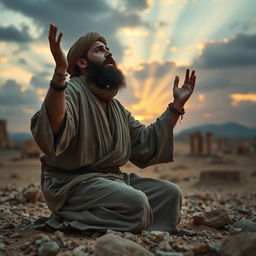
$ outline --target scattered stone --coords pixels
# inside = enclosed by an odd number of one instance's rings
[[[4,249],[6,245],[5,243],[0,242],[0,250]]]
[[[134,237],[134,234],[130,232],[124,232],[123,235],[124,238],[129,239]]]
[[[21,233],[17,232],[12,233],[10,236],[9,234],[9,238],[21,238],[22,237]]]
[[[53,256],[57,255],[58,251],[59,253],[60,248],[58,244],[54,241],[47,241],[49,242],[45,242],[40,245],[38,249],[38,256]]]
[[[238,211],[238,213],[246,215],[251,215],[251,213],[252,213],[250,209],[243,208],[239,208]]]
[[[256,223],[251,221],[252,220],[248,220],[244,219],[246,220],[241,220],[236,222],[231,225],[232,228],[238,228],[242,229],[242,231],[252,232],[256,232]]]
[[[220,251],[220,256],[245,256],[243,255],[250,256],[255,256],[256,248],[256,234],[252,233],[241,233],[224,241],[221,246]]]
[[[161,241],[158,246],[159,248],[160,249],[164,251],[171,251],[172,249],[172,248],[169,241]]]
[[[179,229],[177,232],[178,236],[191,236],[189,237],[195,236],[199,233],[197,232],[192,230],[184,229]]]
[[[67,242],[69,248],[75,248],[79,246],[79,242],[75,240],[69,240],[68,243]]]
[[[64,239],[64,234],[61,232],[59,231],[57,231],[54,233],[56,237],[56,241],[61,248],[66,248],[67,246],[67,244]]]
[[[202,171],[200,172],[200,176],[199,183],[215,184],[214,185],[218,184],[235,183],[240,183],[242,182],[242,178],[241,173],[240,171],[232,170],[234,171],[228,170],[205,170],[207,171]]]
[[[15,225],[12,223],[7,223],[1,228],[4,229],[15,229]]]
[[[225,226],[229,224],[230,224],[231,221],[228,215],[226,210],[222,209],[218,209],[210,212],[206,212],[203,214],[202,212],[198,212],[194,214],[193,215],[193,221],[196,225],[200,225],[200,224],[209,226],[217,229]]]
[[[219,252],[220,250],[221,244],[216,243],[212,243],[211,245],[210,243],[210,249],[209,256],[219,256]]]
[[[184,252],[191,251],[193,248],[193,246],[189,244],[181,242],[176,242],[172,244],[172,248],[175,250],[179,252]]]
[[[203,244],[199,244],[201,245],[196,246],[192,249],[194,253],[194,255],[198,255],[205,254],[209,252],[210,252],[211,248],[210,248],[209,244],[205,243]]]
[[[111,255],[120,256],[132,256],[130,255],[137,256],[153,256],[153,254],[149,251],[144,248],[140,245],[132,241],[123,238],[117,235],[111,234],[110,233],[101,237],[97,242],[95,248],[95,255],[98,256],[113,256]]]
[[[180,252],[168,252],[162,251],[159,249],[158,248],[155,252],[155,255],[158,256],[184,256],[184,254]]]
[[[85,246],[81,246],[83,245],[76,247],[73,251],[73,255],[76,256],[86,256],[87,254],[86,253],[87,247]]]
[[[39,188],[37,188],[34,184],[30,184],[29,186],[22,191],[23,196],[27,199],[28,202],[35,203],[39,201],[42,201],[43,195],[42,197],[42,193]]]
[[[62,251],[64,252],[59,252],[57,256],[74,256],[73,252],[71,251]],[[84,253],[83,256],[87,256],[88,255]]]

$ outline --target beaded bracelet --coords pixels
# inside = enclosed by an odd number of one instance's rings
[[[67,86],[67,83],[66,83],[63,85],[59,85],[55,84],[51,79],[50,83],[50,87],[56,91],[59,92],[61,92],[65,90]]]
[[[183,107],[181,111],[180,111],[176,109],[173,105],[173,103],[170,103],[168,106],[168,107],[170,111],[171,112],[175,113],[177,115],[181,116],[181,121],[183,118],[184,113],[185,115],[185,111]]]

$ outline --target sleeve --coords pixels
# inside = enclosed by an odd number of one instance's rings
[[[131,154],[130,161],[137,166],[141,168],[144,168],[151,165],[173,161],[173,130],[171,116],[168,108],[154,123],[146,127],[138,121],[129,113],[129,119],[131,142]]]
[[[66,150],[76,133],[78,125],[78,110],[75,104],[70,95],[70,94],[66,93],[66,113],[63,125],[61,131],[58,135],[57,141],[52,132],[48,116],[45,102],[43,102],[41,109],[33,116],[31,120],[31,124],[30,128],[33,136],[36,142],[42,151],[47,155],[54,156],[58,156]]]

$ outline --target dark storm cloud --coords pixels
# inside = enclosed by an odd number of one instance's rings
[[[32,106],[35,104],[38,104],[38,100],[36,95],[34,91],[32,90],[27,90],[23,92],[21,92],[20,88],[22,87],[20,86],[13,80],[7,80],[0,88],[0,106],[11,106],[16,107],[17,105]]]
[[[148,8],[149,7],[148,2],[147,0],[123,0],[124,8],[125,6],[126,11],[133,12],[138,11],[142,11]]]
[[[174,63],[169,61],[167,61],[163,63],[162,64],[155,61],[156,62],[149,63],[145,63],[141,64],[141,69],[138,71],[134,71],[133,73],[136,78],[140,80],[144,80],[148,78],[149,77],[161,78],[170,73],[171,69],[176,67]]]
[[[210,43],[206,44],[205,48],[202,54],[195,62],[196,67],[201,68],[223,68],[247,66],[256,66],[256,35],[242,35],[240,34],[226,43],[222,42],[218,42]]]
[[[102,0],[93,1],[89,0],[79,0],[75,1],[65,0],[52,0],[38,1],[22,0],[24,1],[14,0],[10,1],[6,0],[0,0],[5,8],[19,12],[32,19],[34,24],[40,29],[43,29],[43,33],[37,36],[39,40],[47,40],[48,30],[50,23],[56,24],[63,33],[63,47],[67,49],[82,35],[89,31],[97,31],[107,38],[109,44],[117,60],[120,61],[122,57],[123,47],[115,34],[122,27],[130,27],[145,26],[149,27],[149,25],[142,20],[139,13],[135,12],[136,11],[127,12],[115,9],[108,5],[106,1]],[[127,8],[133,6],[133,10],[144,10],[147,6],[147,1],[123,1],[124,3]]]
[[[47,78],[49,75],[49,73],[45,72],[44,73],[36,74],[33,76],[32,75],[31,81],[30,83],[36,88],[45,89],[43,88],[48,88],[49,86],[49,79]]]
[[[24,25],[21,30],[19,30],[15,27],[11,25],[12,26],[4,27],[0,27],[0,40],[2,41],[6,41],[22,43],[28,42],[32,40],[33,40],[29,34],[28,33],[28,27]]]

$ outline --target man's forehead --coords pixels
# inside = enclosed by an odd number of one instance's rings
[[[89,51],[94,50],[96,47],[101,46],[106,46],[103,42],[99,41],[97,41],[93,43],[90,48]]]

